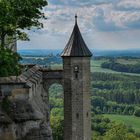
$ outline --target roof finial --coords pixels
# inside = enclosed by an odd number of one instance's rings
[[[75,23],[77,23],[77,18],[78,18],[77,14],[75,14]]]

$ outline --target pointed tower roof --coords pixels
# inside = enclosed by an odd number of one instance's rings
[[[85,41],[84,41],[78,26],[77,21],[77,14],[75,17],[75,25],[73,31],[69,40],[66,46],[61,55],[61,57],[91,57],[92,55],[92,54],[85,43]]]

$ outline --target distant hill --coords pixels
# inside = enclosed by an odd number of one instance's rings
[[[45,56],[51,54],[56,55],[61,53],[63,51],[61,50],[18,50],[18,53],[23,56]]]
[[[119,50],[121,51],[117,50],[91,50],[93,54],[93,56],[117,56],[115,57],[122,56],[127,56],[136,57],[140,57],[140,49],[135,50],[137,49],[133,50]],[[62,50],[58,49],[54,50],[18,50],[19,53],[23,56],[45,56],[51,54],[55,55],[60,54],[61,54]]]

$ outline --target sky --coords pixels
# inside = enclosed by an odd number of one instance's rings
[[[63,49],[68,41],[74,26],[75,22],[75,14],[79,15],[78,16],[78,24],[83,37],[87,45],[90,49],[105,50],[117,50],[136,49],[140,49],[140,0],[48,0],[48,5],[43,10],[48,20],[43,20],[44,28],[40,30],[33,29],[29,31],[27,31],[31,40],[28,42],[18,41],[18,50],[37,49]]]

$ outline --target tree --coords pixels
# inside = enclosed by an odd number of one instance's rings
[[[20,69],[20,65],[18,63],[19,60],[21,59],[19,55],[18,54],[13,52],[9,49],[4,49],[6,48],[2,49],[0,47],[0,77],[4,77],[16,75],[16,76],[20,74],[21,70]]]
[[[93,96],[91,99],[91,103],[94,107],[98,107],[102,110],[103,110],[103,106],[104,107],[106,103],[104,98],[103,97]]]
[[[27,34],[22,30],[27,29],[31,29],[33,26],[38,28],[42,28],[43,26],[41,22],[38,20],[41,18],[45,18],[44,13],[41,12],[41,9],[48,4],[46,0],[0,0],[0,38],[1,42],[0,46],[3,48],[5,47],[6,43],[5,41],[7,36],[11,36],[12,38],[16,35],[16,39],[20,39],[24,40],[28,39]]]
[[[103,139],[104,140],[136,140],[140,139],[138,138],[132,133],[130,133],[127,127],[121,124],[116,124],[112,125],[111,129],[108,131],[106,133]]]
[[[64,120],[62,116],[54,116],[56,117],[52,116],[50,122],[51,122],[51,126],[53,135],[53,138],[56,140],[63,140],[63,134],[64,132],[63,131],[63,126],[64,128],[63,124],[64,126]]]
[[[27,34],[26,34],[24,29],[26,29],[30,30],[32,28],[30,27],[42,28],[43,26],[41,22],[40,21],[41,17],[43,19],[45,18],[44,13],[41,12],[43,7],[47,5],[47,1],[45,0],[0,0],[0,66],[1,64],[0,73],[0,77],[3,76],[18,75],[20,71],[20,67],[18,63],[18,62],[20,59],[19,55],[18,55],[7,49],[7,46],[15,40],[21,39],[22,40],[27,40],[28,38]]]
[[[136,117],[140,117],[140,108],[137,108],[134,113],[134,114]]]

